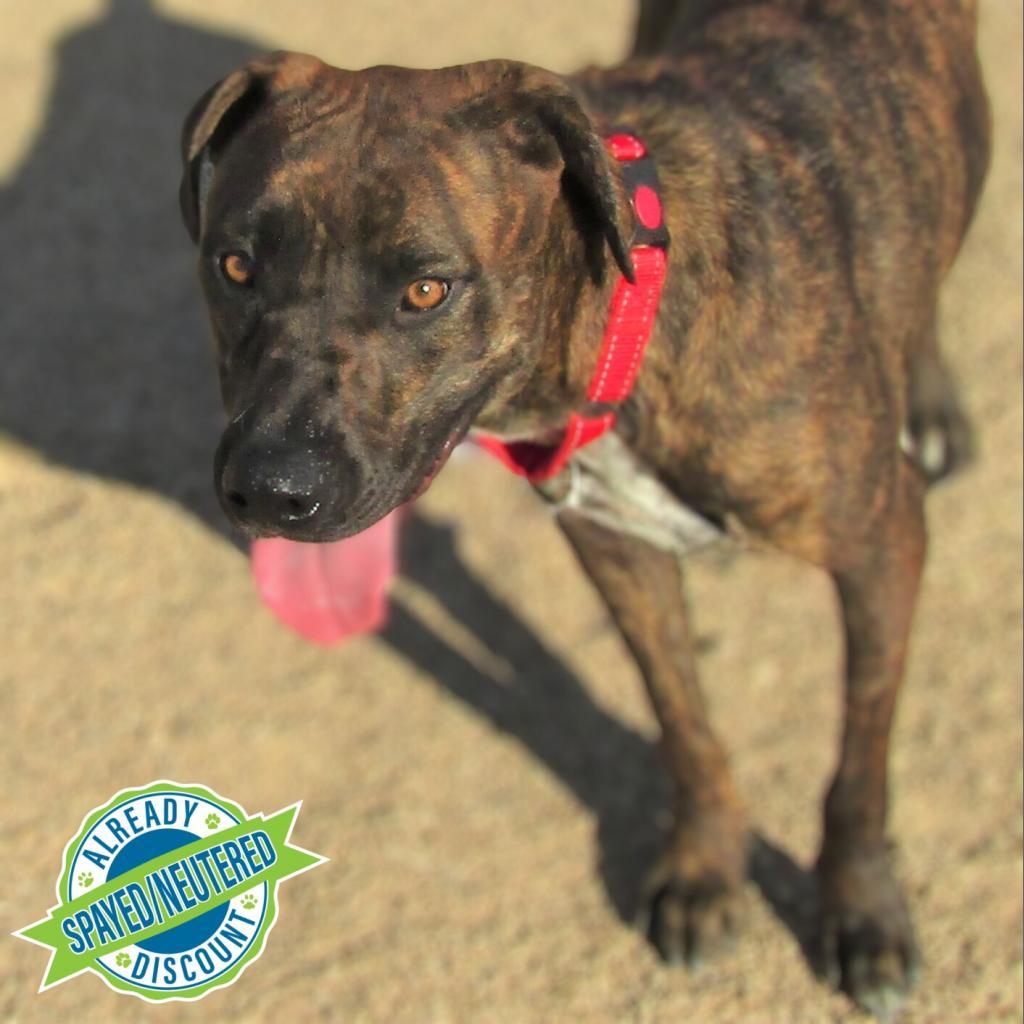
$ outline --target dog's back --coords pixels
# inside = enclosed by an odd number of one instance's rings
[[[938,478],[968,460],[969,432],[937,353],[934,322],[939,284],[952,263],[975,208],[989,160],[989,112],[975,49],[975,9],[969,0],[695,0],[691,3],[661,1],[643,5],[634,57],[616,69],[584,71],[577,79],[587,102],[608,125],[627,124],[649,140],[666,187],[676,266],[685,277],[661,321],[671,359],[682,366],[675,398],[684,419],[697,408],[685,433],[698,444],[717,390],[731,396],[740,385],[755,404],[775,393],[774,381],[788,378],[794,391],[864,395],[864,413],[886,420],[881,436],[892,437],[907,423],[909,443],[929,477]],[[844,429],[827,455],[845,475],[871,458],[864,450],[843,455]],[[715,363],[718,380],[708,381],[700,368]],[[732,450],[715,461],[736,464]],[[714,314],[693,321],[697,310]]]
[[[700,64],[718,88],[731,78],[727,93],[734,102],[746,93],[745,111],[755,120],[799,117],[801,112],[824,111],[835,132],[848,132],[853,150],[874,150],[883,144],[903,157],[903,180],[920,221],[933,226],[941,268],[948,269],[975,207],[989,162],[990,116],[976,51],[977,0],[641,0],[634,55],[641,59],[660,55],[681,66]]]

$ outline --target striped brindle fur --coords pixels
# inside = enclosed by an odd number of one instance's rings
[[[836,583],[846,636],[846,721],[838,769],[827,795],[820,858],[822,954],[836,982],[863,1006],[883,1014],[899,1004],[915,977],[918,955],[906,906],[891,870],[886,841],[886,767],[888,738],[925,549],[923,491],[970,455],[970,437],[935,345],[937,294],[970,222],[987,166],[990,122],[975,50],[975,9],[970,0],[693,0],[692,4],[644,0],[634,55],[622,65],[566,77],[506,60],[428,71],[386,67],[347,72],[297,54],[274,54],[235,71],[203,96],[185,124],[182,202],[216,336],[228,426],[217,453],[217,488],[231,521],[249,533],[323,542],[357,533],[418,492],[465,432],[475,426],[508,438],[544,440],[583,405],[613,287],[629,266],[630,215],[618,169],[605,153],[602,135],[623,125],[644,140],[657,165],[671,241],[664,299],[636,387],[620,413],[611,447],[573,469],[605,484],[602,497],[562,504],[558,519],[635,655],[662,723],[664,754],[676,788],[676,826],[647,889],[649,938],[667,960],[695,963],[727,937],[739,921],[749,848],[747,819],[699,693],[672,530],[727,525],[825,569]],[[402,308],[404,290],[421,278],[445,300],[425,313]],[[246,284],[225,278],[223,258],[241,253]]]

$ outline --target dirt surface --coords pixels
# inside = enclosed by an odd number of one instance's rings
[[[503,55],[566,70],[623,53],[632,13],[629,0],[544,0],[278,4],[263,0],[6,3],[0,4],[0,218],[4,240],[0,271],[0,534],[3,538],[0,661],[3,709],[0,932],[26,925],[50,907],[61,851],[86,811],[122,788],[162,777],[207,784],[254,812],[304,800],[295,840],[332,858],[329,864],[284,886],[281,917],[262,959],[236,985],[192,1006],[147,1007],[86,976],[37,997],[44,952],[12,938],[0,939],[0,1015],[9,1020],[595,1021],[805,1022],[856,1020],[847,1002],[818,983],[800,949],[813,908],[812,862],[819,830],[818,803],[833,761],[839,716],[839,638],[830,584],[813,570],[771,555],[701,556],[689,577],[709,700],[762,838],[749,891],[750,921],[734,955],[693,976],[661,966],[630,924],[639,879],[666,823],[667,789],[658,771],[654,726],[636,672],[547,515],[523,485],[478,454],[455,459],[420,505],[390,626],[382,636],[322,652],[285,633],[262,609],[215,507],[208,468],[220,418],[190,250],[176,213],[178,123],[194,96],[253,50],[282,47],[310,50],[342,66],[387,62],[426,66]],[[931,552],[893,754],[892,832],[927,962],[907,1023],[1021,1020],[1021,8],[1015,0],[982,0],[981,47],[996,111],[996,158],[979,216],[944,296],[943,342],[980,435],[978,463],[930,497]]]

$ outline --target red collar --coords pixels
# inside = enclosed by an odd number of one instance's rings
[[[616,133],[604,140],[611,154],[620,163],[637,223],[630,251],[635,273],[634,284],[620,275],[609,308],[609,314],[598,362],[587,391],[588,404],[599,406],[617,406],[629,397],[653,328],[666,272],[666,251],[669,241],[653,162],[641,140],[627,133]],[[559,443],[549,446],[528,442],[505,442],[482,433],[476,436],[478,443],[515,472],[535,483],[551,478],[564,468],[574,453],[612,428],[617,415],[613,408],[593,415],[572,412]]]

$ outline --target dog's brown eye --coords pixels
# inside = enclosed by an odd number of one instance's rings
[[[424,311],[436,308],[447,298],[450,288],[448,282],[437,278],[422,278],[409,285],[404,295],[402,305],[405,310]]]
[[[248,284],[252,278],[253,270],[253,261],[246,255],[242,253],[229,253],[221,257],[220,263],[222,272],[231,282],[241,285]]]

